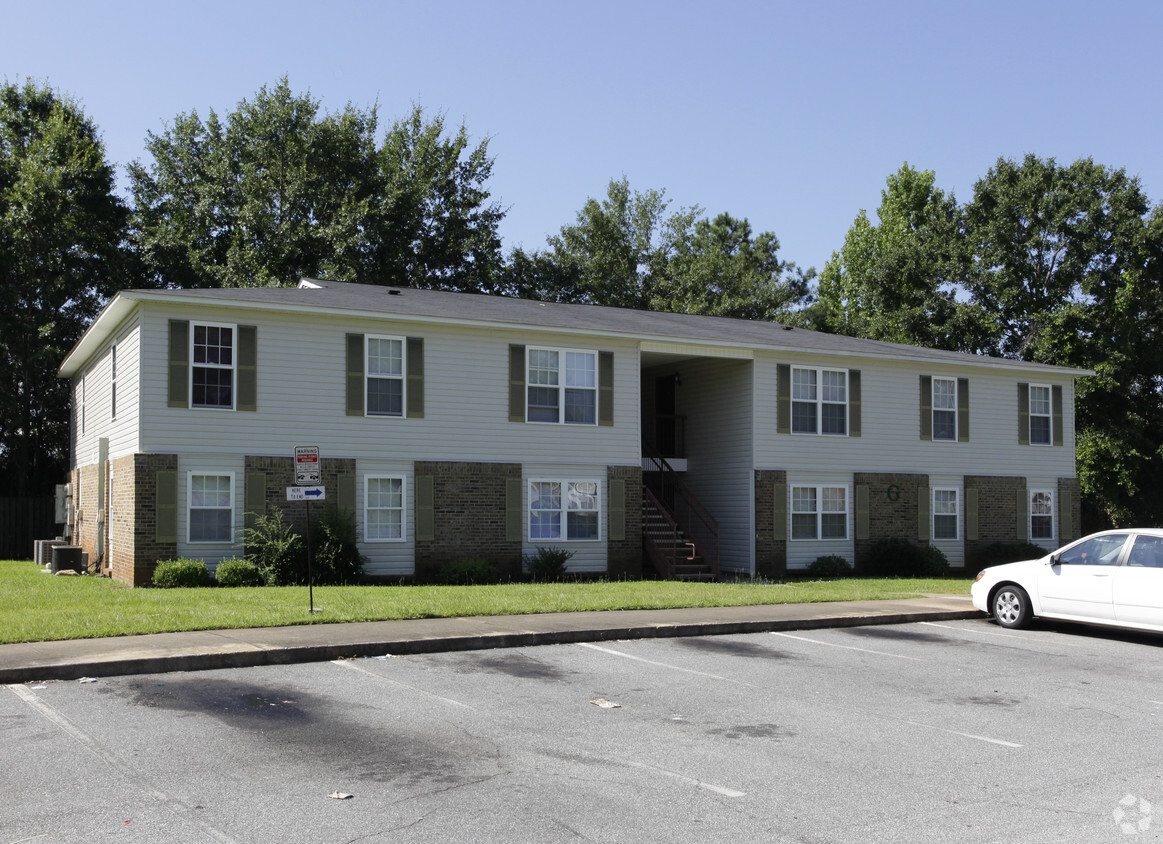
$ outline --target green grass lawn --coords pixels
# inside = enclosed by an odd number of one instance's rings
[[[928,593],[968,594],[970,583],[967,579],[847,579],[832,581],[693,583],[662,581],[612,581],[460,587],[448,586],[375,586],[315,587],[314,602],[323,611],[310,614],[307,587],[169,589],[129,588],[100,577],[53,577],[28,561],[0,561],[0,643],[56,640],[177,631],[395,619],[604,610],[728,606],[913,597]]]

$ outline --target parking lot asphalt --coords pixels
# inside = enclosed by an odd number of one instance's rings
[[[107,638],[0,645],[0,683],[9,684],[34,681],[288,664],[389,654],[398,655],[630,639],[717,635],[948,620],[981,617],[966,595],[930,595],[912,599],[703,608],[609,611],[314,624],[284,627],[198,631]]]

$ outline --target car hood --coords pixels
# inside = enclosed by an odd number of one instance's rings
[[[1027,573],[1045,564],[1049,556],[1034,559],[1014,562],[988,567],[985,571],[986,575],[994,579],[1000,579],[1018,576],[1023,573]]]

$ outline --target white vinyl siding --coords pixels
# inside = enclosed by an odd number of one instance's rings
[[[241,455],[291,455],[307,430],[323,456],[349,456],[358,459],[361,472],[366,460],[391,459],[521,463],[560,464],[564,446],[574,454],[600,455],[601,465],[635,465],[640,461],[639,373],[637,347],[632,341],[603,340],[603,348],[614,352],[618,361],[614,378],[614,425],[513,425],[509,423],[509,344],[550,340],[557,347],[566,347],[571,335],[513,331],[483,332],[479,329],[427,324],[421,330],[397,320],[228,311],[239,323],[258,325],[257,410],[253,413],[220,414],[207,426],[204,414],[166,409],[168,318],[226,317],[208,308],[193,314],[176,308],[147,314],[142,333],[143,451],[162,453],[216,453],[225,441]],[[385,336],[424,335],[424,419],[391,418],[389,441],[384,427],[363,416],[346,416],[346,383],[342,376],[348,332]]]
[[[74,465],[81,466],[97,462],[99,439],[106,438],[109,442],[109,459],[113,460],[140,451],[139,436],[139,376],[140,333],[135,318],[116,333],[113,341],[95,355],[91,364],[74,380],[75,424]],[[116,344],[116,380],[113,376],[113,344]],[[112,415],[116,383],[116,417]]]
[[[406,459],[369,458],[357,460],[356,505],[360,552],[365,556],[364,574],[374,577],[396,577],[413,575],[415,571],[414,517],[415,513],[413,463]],[[374,511],[386,500],[379,497],[368,498],[368,486],[371,479],[399,479],[403,507],[401,515],[400,539],[380,540],[372,538],[368,528],[369,499]]]

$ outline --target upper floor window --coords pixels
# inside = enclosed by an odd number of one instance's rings
[[[791,433],[834,435],[844,436],[848,434],[848,370],[812,369],[792,366],[791,371]]]
[[[1048,445],[1052,444],[1052,413],[1051,390],[1050,386],[1030,384],[1029,389],[1029,431],[1030,443]]]
[[[597,352],[593,351],[528,347],[526,353],[527,422],[533,422],[596,425],[598,406]]]
[[[111,347],[111,378],[110,382],[111,396],[111,419],[116,419],[117,409],[117,345],[115,342]]]
[[[230,325],[191,323],[191,406],[197,408],[211,408],[234,409],[235,341],[235,327]]]
[[[405,382],[404,339],[397,337],[379,337],[370,335],[365,338],[366,346],[366,414],[377,416],[404,416]]]
[[[957,379],[934,377],[932,381],[932,440],[954,441],[957,439]]]

